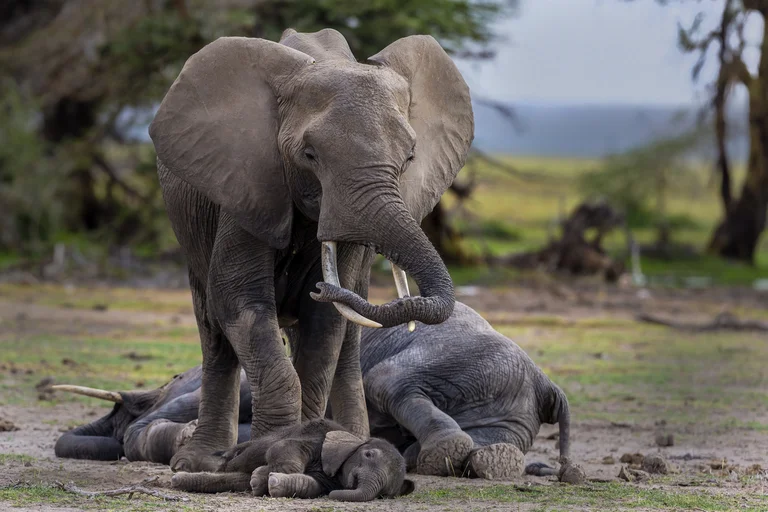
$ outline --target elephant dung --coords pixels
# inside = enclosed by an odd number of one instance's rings
[[[652,454],[645,457],[642,464],[642,469],[650,474],[667,474],[671,472],[671,469],[669,464],[661,454]]]
[[[578,464],[574,463],[568,459],[565,459],[561,465],[558,474],[558,480],[561,482],[576,485],[580,485],[586,483],[586,474],[583,468]]]
[[[656,434],[655,439],[656,444],[661,447],[668,447],[674,445],[674,434],[666,434],[661,432]]]

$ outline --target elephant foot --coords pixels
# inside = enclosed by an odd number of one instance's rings
[[[280,473],[272,473],[268,475],[268,488],[269,496],[275,498],[291,498],[295,494],[288,484],[288,475]]]
[[[204,448],[196,448],[193,444],[195,440],[191,440],[173,456],[170,462],[170,467],[173,472],[199,473],[200,472],[216,472],[224,462],[224,458],[212,454],[212,450]]]
[[[269,467],[265,465],[257,468],[252,472],[250,483],[251,487],[251,491],[254,496],[265,496],[269,494],[269,482],[270,474]]]
[[[429,442],[422,446],[417,459],[417,473],[425,475],[442,476],[461,476],[462,468],[474,445],[472,438],[464,432],[453,432],[448,435]]]
[[[506,443],[497,443],[474,450],[470,455],[468,460],[468,464],[471,476],[491,480],[508,480],[522,475],[525,464],[525,456],[516,446]]]

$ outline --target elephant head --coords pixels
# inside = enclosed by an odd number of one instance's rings
[[[295,209],[317,223],[317,239],[323,243],[322,258],[323,281],[313,299],[335,303],[342,316],[368,327],[394,326],[414,320],[434,325],[450,317],[455,301],[452,281],[441,259],[418,225],[462,168],[473,137],[474,123],[468,87],[453,62],[431,36],[412,36],[400,39],[363,63],[357,63],[341,33],[328,29],[309,35],[286,30],[281,44],[254,38],[224,37],[212,42],[190,58],[165,97],[149,129],[160,162],[236,219],[245,230],[277,250],[290,245]],[[337,273],[336,243],[362,244],[385,256],[393,265],[401,299],[376,307],[352,291],[342,288]],[[403,271],[411,275],[419,286],[421,297],[408,297]]]
[[[110,413],[90,423],[76,428],[62,435],[55,444],[56,457],[98,460],[117,460],[124,455],[124,436],[130,425],[139,418],[185,394],[192,393],[199,388],[201,371],[199,366],[173,377],[171,381],[160,387],[152,390],[108,391],[80,386],[68,385],[54,385],[53,389],[106,400],[116,403]]]
[[[405,477],[406,469],[404,459],[394,446],[384,440],[375,438],[363,440],[346,431],[332,431],[327,434],[322,446],[322,469],[329,477],[339,476],[344,489],[331,491],[329,498],[342,501],[368,501],[378,497],[395,497],[410,494],[414,489],[414,483]]]
[[[161,388],[150,391],[113,392],[79,386],[59,385],[52,388],[61,391],[65,391],[106,400],[116,403],[110,413],[90,423],[76,428],[62,435],[55,444],[55,456],[63,458],[68,458],[98,460],[119,460],[124,454],[123,435],[130,424],[152,407],[157,401],[161,392]]]

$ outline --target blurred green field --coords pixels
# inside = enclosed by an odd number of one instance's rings
[[[475,251],[497,255],[540,248],[546,243],[560,213],[566,217],[587,195],[579,188],[579,177],[601,167],[601,161],[586,159],[529,157],[501,157],[502,161],[525,173],[546,176],[545,180],[525,180],[483,162],[459,173],[459,180],[467,178],[472,171],[476,174],[477,188],[469,200],[465,202],[465,212],[456,212],[457,222],[464,227],[471,226],[476,234],[467,238],[467,246]],[[707,276],[716,284],[750,285],[756,279],[768,276],[768,235],[762,237],[755,267],[724,261],[719,258],[704,254],[708,240],[722,213],[715,176],[710,168],[703,165],[686,174],[671,187],[667,199],[667,209],[673,230],[672,242],[692,245],[700,255],[668,261],[642,256],[642,271],[655,282],[679,286],[681,278],[692,276]],[[619,229],[605,239],[605,248],[615,256],[626,254],[625,235]],[[632,227],[633,238],[642,244],[655,242],[656,232],[654,226]],[[472,281],[473,277],[483,273],[454,269],[454,273],[460,282]],[[744,176],[743,168],[734,171],[734,190],[738,191]],[[444,201],[449,210],[457,205],[454,196],[446,194]]]
[[[472,196],[458,211],[455,196],[447,192],[443,199],[456,225],[469,233],[463,243],[471,253],[499,255],[538,249],[545,245],[549,236],[557,234],[556,221],[559,215],[567,216],[588,195],[579,187],[579,177],[604,165],[600,160],[563,158],[499,156],[500,160],[529,175],[542,176],[533,180],[521,178],[484,162],[475,163],[461,171],[458,180],[465,180],[474,173],[477,186]],[[672,230],[672,242],[691,245],[698,254],[665,260],[642,256],[642,270],[654,285],[682,286],[686,277],[707,277],[715,285],[752,285],[756,279],[768,277],[768,236],[762,236],[755,267],[729,262],[705,253],[707,242],[722,213],[713,170],[704,164],[680,177],[670,189],[667,198],[667,210]],[[515,270],[455,267],[450,269],[457,284],[485,284],[502,283],[519,275]],[[153,218],[152,223],[160,234],[157,243],[131,245],[135,255],[148,258],[176,248],[177,244],[167,219],[160,213],[161,218]],[[56,241],[76,248],[94,261],[103,261],[106,253],[100,234],[92,237],[63,233],[56,235]],[[619,229],[604,239],[606,249],[615,257],[626,257],[626,235]],[[632,236],[641,244],[652,243],[656,237],[656,228],[648,224],[632,228]],[[17,254],[0,252],[0,271],[22,263],[24,259]],[[744,174],[743,169],[737,167],[734,172],[734,190],[738,192]],[[138,188],[147,183],[136,182]]]

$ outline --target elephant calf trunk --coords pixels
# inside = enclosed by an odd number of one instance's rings
[[[178,472],[173,475],[171,481],[172,488],[190,492],[208,493],[231,492],[243,492],[251,490],[251,473],[194,473]]]

